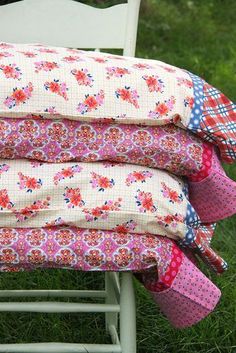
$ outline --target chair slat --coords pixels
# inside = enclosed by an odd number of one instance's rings
[[[54,302],[0,302],[0,312],[33,312],[56,313],[89,312],[115,312],[120,313],[120,306],[113,304],[100,304],[80,303],[76,303]]]

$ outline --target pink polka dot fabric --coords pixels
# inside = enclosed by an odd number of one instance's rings
[[[212,163],[209,175],[202,180],[198,181],[189,181],[189,195],[192,205],[196,211],[200,218],[203,223],[214,222],[231,216],[236,213],[236,182],[227,177],[221,165],[218,157],[215,150],[212,157]],[[206,166],[210,165],[210,160],[206,160],[205,163]]]
[[[152,296],[159,306],[161,310],[165,315],[173,326],[177,328],[184,328],[192,326],[211,313],[214,309],[220,299],[221,293],[219,289],[201,272],[193,264],[187,257],[184,257],[181,267],[170,288],[160,292],[152,292]]]

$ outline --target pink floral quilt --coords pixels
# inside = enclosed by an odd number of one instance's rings
[[[136,164],[165,170],[178,175],[187,177],[191,187],[190,198],[191,203],[197,211],[200,218],[203,222],[214,222],[220,219],[230,216],[236,212],[236,183],[228,178],[220,166],[219,158],[212,144],[205,142],[191,133],[172,124],[161,126],[146,126],[130,124],[88,123],[65,119],[53,120],[31,115],[24,118],[0,118],[0,158],[8,159],[19,159],[24,158],[52,163],[59,163],[71,161],[86,162],[106,161],[110,162]],[[0,167],[0,174],[4,169],[4,162]],[[136,178],[145,178],[140,173]],[[224,202],[225,207],[221,207],[221,202]],[[217,203],[215,198],[217,194]]]
[[[208,315],[215,307],[221,295],[219,290],[195,265],[176,244],[173,240],[162,236],[121,233],[91,229],[82,229],[74,227],[53,226],[44,228],[0,228],[0,271],[9,272],[27,270],[32,270],[38,268],[59,268],[89,271],[134,271],[140,273],[139,278],[169,320],[171,324],[178,328],[188,327],[196,323]]]

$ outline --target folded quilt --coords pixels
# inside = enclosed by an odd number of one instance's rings
[[[191,133],[172,124],[161,126],[143,126],[131,124],[85,123],[66,119],[53,120],[31,115],[25,118],[0,118],[0,158],[18,159],[25,158],[54,163],[72,161],[81,161],[85,162],[104,161],[129,163],[167,170],[172,173],[188,177],[190,184],[190,201],[197,211],[200,218],[203,222],[214,222],[220,219],[230,216],[236,212],[236,183],[228,178],[221,167],[219,160],[213,145],[205,142]],[[0,168],[0,173],[4,167],[4,163]],[[222,208],[222,201],[226,207]]]
[[[0,75],[1,79],[0,90],[0,116],[7,117],[22,117],[28,114],[40,114],[51,119],[65,118],[89,122],[96,121],[120,122],[128,124],[164,125],[173,122],[183,128],[190,130],[204,139],[211,142],[219,147],[222,159],[226,162],[231,163],[236,160],[236,107],[227,97],[199,77],[185,70],[167,64],[160,61],[119,56],[109,54],[54,47],[48,47],[38,44],[16,44],[0,43]]]
[[[130,164],[109,164],[101,162],[87,163],[79,162],[75,164],[71,162],[63,163],[55,163],[37,162],[24,159],[10,160],[6,159],[0,175],[0,227],[24,228],[33,227],[39,228],[56,225],[67,225],[88,228],[134,233],[148,233],[161,235],[178,240],[182,245],[198,251],[202,258],[211,264],[212,268],[218,272],[223,272],[227,265],[210,247],[209,240],[206,246],[205,237],[210,239],[213,235],[211,226],[204,229],[196,212],[189,202],[187,185],[181,178],[158,169],[146,168]]]
[[[129,164],[119,164],[111,165],[103,162],[85,163],[81,162],[53,163],[49,164],[44,162],[40,163],[36,166],[33,162],[25,159],[13,160],[5,159],[3,172],[0,179],[0,227],[43,227],[58,221],[62,224],[72,225],[84,228],[93,228],[119,231],[125,227],[129,232],[160,234],[176,239],[191,240],[194,236],[194,227],[199,227],[199,218],[189,202],[187,192],[187,185],[181,178],[160,170]]]
[[[44,228],[0,228],[0,271],[9,271],[32,270],[36,268],[58,268],[73,269],[85,271],[133,271],[138,272],[149,271],[141,275],[141,281],[151,294],[169,320],[171,324],[178,328],[188,327],[196,323],[208,315],[215,307],[219,300],[221,294],[219,289],[205,276],[172,240],[158,235],[121,233],[91,229],[83,229],[75,227],[52,226]]]

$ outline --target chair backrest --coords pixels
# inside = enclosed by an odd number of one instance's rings
[[[96,8],[71,0],[24,0],[22,1],[0,6],[0,41],[16,43],[39,43],[56,46],[85,49],[92,48],[118,48],[123,49],[123,55],[134,56],[135,50],[139,9],[141,0],[128,0],[127,3],[117,5],[103,9]]]

